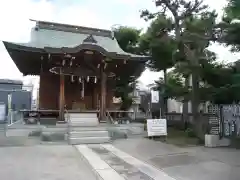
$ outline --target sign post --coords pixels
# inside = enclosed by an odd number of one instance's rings
[[[167,123],[166,119],[147,119],[147,129],[148,137],[164,136],[166,137],[167,135]]]
[[[12,112],[11,114],[12,110],[12,94],[8,94],[8,117],[10,125],[12,122]]]

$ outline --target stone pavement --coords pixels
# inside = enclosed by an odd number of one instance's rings
[[[4,147],[0,148],[0,175],[2,180],[97,180],[96,176],[94,175],[89,167],[81,158],[75,148],[71,146],[67,145],[39,145],[37,146],[32,146],[10,147]]]
[[[150,164],[163,171],[170,176],[175,178],[177,180],[238,180],[240,179],[240,150],[233,149],[227,148],[217,148],[193,147],[181,148],[171,145],[167,144],[146,139],[129,139],[125,140],[121,140],[115,141],[113,145],[117,148],[127,153],[132,155],[137,158]]]
[[[80,153],[86,160],[92,168],[95,173],[99,175],[99,179],[108,180],[113,180],[111,179],[118,180],[176,180],[162,171],[128,154],[120,150],[109,144],[99,144],[97,145],[76,145],[77,149]]]

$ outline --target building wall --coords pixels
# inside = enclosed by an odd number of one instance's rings
[[[182,113],[183,103],[175,100],[176,99],[168,99],[167,101],[168,111],[169,113],[174,112],[178,113]]]
[[[100,101],[100,82],[96,83],[96,84],[92,82],[86,83],[84,85],[84,98],[82,98],[82,84],[78,82],[77,78],[74,82],[71,82],[70,76],[65,76],[65,104],[68,110],[69,109],[73,109],[77,110],[82,109],[94,110],[98,109]],[[60,81],[59,75],[57,75],[50,73],[43,73],[40,77],[39,100],[39,108],[42,109],[59,109],[59,95],[60,85],[59,81]],[[106,103],[106,105],[108,109],[112,109],[114,106],[112,101],[113,93],[111,89],[112,88],[107,88]]]
[[[20,84],[1,84],[0,82],[0,90],[22,90],[22,85]]]
[[[12,109],[15,110],[27,109],[31,109],[31,92],[27,91],[14,91],[16,92],[12,92]]]
[[[31,109],[31,92],[27,91],[18,90],[20,91],[12,90],[2,90],[4,89],[0,90],[0,103],[1,103],[5,104],[6,108],[6,114],[8,110],[8,95],[10,94],[12,95],[12,99],[11,106],[13,110]]]

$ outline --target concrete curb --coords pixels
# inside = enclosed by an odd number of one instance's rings
[[[98,180],[126,180],[120,175],[104,161],[94,152],[89,148],[88,149],[87,145],[77,145],[75,146],[80,155],[80,156],[83,160],[85,162],[89,165],[92,171],[96,176]],[[87,158],[86,156],[86,150],[89,154]],[[85,153],[85,156],[82,154]],[[91,160],[92,162],[92,163],[90,162]]]

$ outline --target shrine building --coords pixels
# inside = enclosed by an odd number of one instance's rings
[[[20,43],[3,41],[4,44],[9,54],[19,70],[24,75],[35,75],[40,76],[39,95],[39,110],[50,110],[59,112],[59,119],[64,121],[64,111],[95,111],[99,113],[99,119],[104,120],[107,110],[115,108],[113,103],[114,91],[116,78],[120,78],[128,74],[132,76],[138,73],[148,59],[148,57],[128,53],[123,51],[120,47],[112,31],[100,29],[41,21],[30,20],[37,24],[31,29],[31,38],[29,42],[25,43]]]

